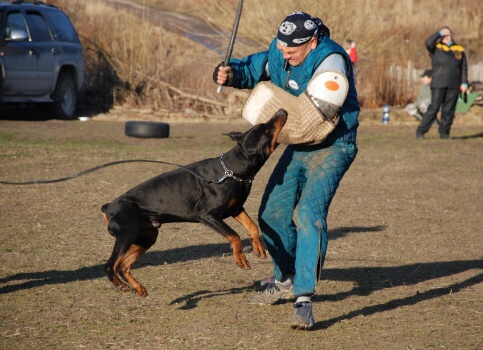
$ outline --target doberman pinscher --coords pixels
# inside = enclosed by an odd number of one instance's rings
[[[116,238],[112,254],[105,266],[108,278],[118,290],[125,291],[132,289],[141,297],[147,296],[146,290],[130,273],[131,267],[156,241],[161,224],[176,222],[198,222],[204,224],[225,237],[229,242],[233,250],[235,263],[242,268],[251,268],[243,252],[241,240],[238,234],[222,220],[231,216],[249,232],[255,254],[262,258],[267,258],[260,241],[259,231],[256,225],[246,212],[243,206],[250,192],[253,178],[278,146],[277,137],[287,119],[287,112],[281,109],[266,123],[256,125],[244,133],[232,132],[227,135],[238,144],[220,157],[202,160],[172,171],[161,174],[131,189],[110,203],[103,205],[102,210],[110,234]]]

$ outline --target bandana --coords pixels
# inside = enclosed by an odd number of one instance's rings
[[[318,24],[314,18],[308,14],[303,12],[293,12],[285,18],[283,22],[280,25],[277,36],[277,41],[280,45],[288,47],[298,47],[308,42],[312,37],[316,37],[318,33]]]

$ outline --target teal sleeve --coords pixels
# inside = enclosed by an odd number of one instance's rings
[[[266,65],[268,58],[268,50],[267,50],[246,57],[240,60],[238,59],[231,59],[230,64],[233,69],[234,76],[233,80],[230,84],[231,87],[242,89],[253,89],[258,82],[266,79],[267,74],[266,69]]]

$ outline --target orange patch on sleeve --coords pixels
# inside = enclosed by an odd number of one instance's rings
[[[333,81],[327,81],[325,84],[326,88],[329,90],[333,91],[337,91],[339,88],[339,84],[337,82]]]

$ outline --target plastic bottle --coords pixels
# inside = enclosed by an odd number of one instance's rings
[[[383,110],[382,119],[382,123],[383,125],[387,125],[389,122],[389,117],[390,109],[388,104],[386,103],[384,108]]]

